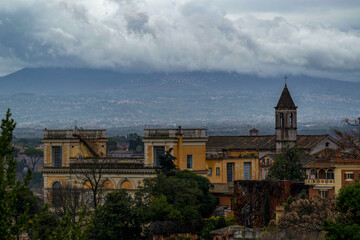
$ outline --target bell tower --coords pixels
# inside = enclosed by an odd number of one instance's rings
[[[285,82],[285,85],[277,105],[275,108],[275,122],[276,144],[276,152],[280,154],[282,147],[289,143],[290,147],[295,145],[297,140],[297,107],[294,103],[289,91]],[[285,79],[286,81],[286,76]]]

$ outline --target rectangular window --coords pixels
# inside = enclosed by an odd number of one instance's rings
[[[251,178],[251,163],[249,162],[245,162],[244,165],[244,180],[250,180]]]
[[[62,167],[62,147],[60,146],[52,146],[52,166],[55,167]]]
[[[320,191],[320,194],[322,198],[327,198],[328,196],[328,191]]]
[[[212,174],[212,168],[208,168],[208,176],[211,176]]]
[[[220,168],[218,166],[216,169],[216,175],[219,176],[220,174]]]
[[[234,180],[234,163],[227,163],[227,182],[233,182]]]
[[[193,167],[193,155],[187,155],[187,167],[188,169],[192,169]]]
[[[347,172],[349,173],[345,173],[345,180],[349,180],[349,181],[354,179],[354,174],[351,172]]]
[[[156,166],[160,166],[160,156],[164,156],[165,154],[165,146],[155,146],[153,147],[154,153],[154,165]]]

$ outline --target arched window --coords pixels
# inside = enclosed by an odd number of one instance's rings
[[[61,182],[57,181],[55,181],[54,183],[53,181],[52,188],[55,189],[55,188],[58,189],[62,187],[62,186]]]
[[[294,127],[294,122],[293,121],[294,117],[293,113],[290,113],[290,127]]]
[[[282,113],[280,113],[280,128],[284,128],[284,114]]]
[[[331,169],[327,171],[327,179],[334,179],[334,171]]]
[[[62,205],[63,195],[62,189],[62,185],[60,181],[56,181],[52,183],[51,198],[51,202],[52,206],[57,207]]]

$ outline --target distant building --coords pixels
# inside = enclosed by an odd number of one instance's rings
[[[206,136],[206,129],[183,129],[180,127],[177,129],[145,129],[144,143],[145,147],[145,164],[152,166],[157,166],[159,157],[166,151],[172,148],[172,153],[176,158],[175,164],[182,170],[187,169],[207,177],[213,185],[220,184],[212,189],[212,193],[218,198],[219,206],[226,204],[230,210],[233,198],[227,189],[231,188],[231,182],[238,180],[256,180],[265,179],[268,173],[269,169],[275,161],[275,155],[279,153],[285,145],[296,146],[305,152],[302,157],[302,163],[307,164],[310,160],[322,157],[324,152],[329,151],[333,151],[338,148],[337,141],[328,135],[297,135],[297,108],[286,85],[286,83],[275,109],[275,135],[259,135],[259,130],[254,128],[249,131],[249,135],[243,136]],[[229,187],[222,186],[222,184],[230,184]]]
[[[201,175],[206,176],[208,167],[205,160],[206,156],[206,141],[207,143],[206,129],[202,128],[196,129],[183,129],[179,127],[176,129],[145,129],[143,141],[144,143],[144,151],[145,165],[155,167],[159,166],[159,157],[171,149],[171,154],[176,157],[175,164],[180,170],[187,169]]]
[[[43,173],[44,181],[44,191],[45,199],[49,200],[51,190],[56,187],[63,186],[68,183],[71,183],[81,187],[87,188],[81,174],[80,169],[85,169],[90,168],[91,159],[97,158],[105,163],[103,179],[103,187],[108,190],[119,189],[125,189],[131,192],[136,190],[142,183],[144,178],[155,177],[155,169],[144,166],[144,160],[142,157],[132,158],[119,158],[106,156],[106,145],[107,139],[105,130],[74,129],[70,130],[45,130],[43,139],[44,147],[44,167],[39,170]],[[90,161],[83,161],[85,159]]]
[[[334,198],[338,194],[339,190],[343,187],[354,183],[360,181],[360,160],[358,159],[339,158],[329,159],[323,158],[325,159],[317,159],[317,161],[312,162],[305,166],[308,178],[305,180],[305,184],[309,186],[309,197],[312,197],[317,194],[323,197],[328,198]]]
[[[227,169],[221,174],[230,175],[235,175],[234,180],[248,180],[249,173],[249,164],[251,169],[250,174],[250,180],[265,179],[269,169],[275,161],[275,155],[281,152],[281,149],[287,144],[291,146],[296,146],[302,150],[307,154],[316,157],[320,156],[324,150],[334,150],[338,148],[337,141],[328,135],[297,135],[297,108],[294,103],[286,84],[275,108],[275,135],[259,135],[258,129],[251,129],[249,136],[209,136],[207,143],[207,160],[214,158],[219,162],[226,162],[226,166],[221,166],[219,170]],[[229,152],[237,152],[240,158],[236,159],[233,154],[229,160]],[[236,165],[234,174],[232,174],[231,163]],[[248,159],[243,158],[247,155]]]

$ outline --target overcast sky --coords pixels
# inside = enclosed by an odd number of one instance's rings
[[[330,77],[341,80],[360,81],[360,0],[337,1],[331,0],[214,0],[89,0],[0,0],[0,75],[5,75],[25,67],[80,67],[103,68],[125,71],[165,71],[220,70],[259,74],[265,76],[279,76],[285,73]]]

